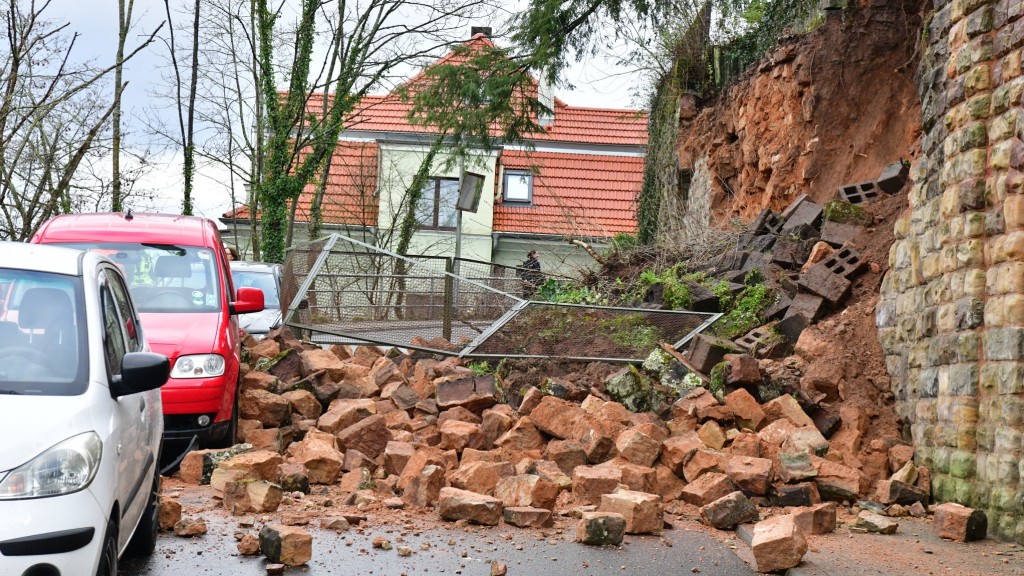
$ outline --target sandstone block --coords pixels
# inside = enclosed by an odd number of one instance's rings
[[[404,469],[406,464],[415,452],[416,448],[412,443],[407,442],[389,441],[385,447],[384,456],[384,467],[386,472],[390,475],[400,475]]]
[[[250,533],[247,533],[242,536],[237,545],[238,553],[244,556],[249,556],[258,554],[260,551],[259,541],[258,537]]]
[[[818,473],[815,479],[815,483],[822,498],[828,500],[855,500],[859,494],[860,489],[861,475],[859,471],[835,462],[812,456],[811,461]]]
[[[884,504],[895,504],[908,505],[918,502],[925,503],[928,498],[927,492],[913,485],[897,480],[879,480],[877,484],[876,500]]]
[[[290,566],[304,565],[312,558],[312,536],[304,529],[297,527],[278,524],[267,524],[260,530],[259,537],[260,549],[270,562],[280,563]]]
[[[766,415],[756,400],[747,390],[740,388],[725,396],[724,400],[724,404],[730,408],[735,416],[737,426],[743,429],[747,429],[753,431],[759,430],[766,422]]]
[[[499,479],[494,488],[494,496],[502,500],[505,507],[525,507],[542,508],[550,510],[554,508],[556,498],[560,490],[557,484],[537,475],[523,474]]]
[[[658,495],[627,490],[618,490],[614,493],[602,495],[598,512],[613,513],[621,514],[626,522],[626,532],[633,534],[661,534],[664,524],[661,500]]]
[[[806,414],[792,395],[784,394],[764,404],[762,408],[770,422],[784,417],[798,427],[802,427],[806,426],[813,427],[815,422]]]
[[[310,485],[307,471],[304,465],[297,463],[286,463],[281,466],[280,484],[282,488],[286,493],[295,492],[310,493]]]
[[[712,472],[704,475],[684,487],[681,494],[681,499],[696,506],[704,506],[737,490],[725,473]]]
[[[700,508],[701,519],[707,524],[721,530],[729,530],[740,524],[751,522],[756,522],[759,518],[759,513],[756,506],[740,491],[736,491],[705,505]]]
[[[545,396],[530,413],[530,418],[533,424],[540,430],[557,438],[575,440],[575,433],[577,422],[583,419],[586,413],[576,404],[551,396]]]
[[[318,418],[317,428],[326,432],[334,434],[367,418],[377,413],[376,403],[369,399],[340,399],[332,401],[327,411]]]
[[[207,534],[207,527],[205,521],[201,518],[183,518],[176,523],[173,528],[174,532],[177,536],[186,537],[202,535]]]
[[[276,511],[280,505],[284,494],[279,486],[265,481],[238,480],[225,483],[223,503],[224,507],[234,515],[241,515],[252,512],[262,513]]]
[[[681,435],[668,438],[662,444],[662,448],[660,458],[661,463],[673,471],[678,477],[684,477],[684,466],[696,450],[703,448],[705,445],[696,432],[688,432]]]
[[[461,406],[475,413],[480,413],[485,409],[489,408],[497,403],[497,394],[494,375],[464,378],[439,382],[436,388],[436,399],[438,407],[442,410],[456,406]]]
[[[286,392],[281,395],[290,404],[292,412],[300,414],[304,419],[317,419],[321,415],[322,409],[321,403],[313,393],[307,390],[298,389]]]
[[[949,502],[934,507],[933,526],[937,535],[941,538],[964,542],[983,539],[986,537],[987,525],[987,517],[983,511],[966,507],[956,503]]]
[[[438,501],[441,490],[444,486],[444,469],[436,465],[426,465],[418,475],[412,478],[402,493],[402,500],[409,505],[423,507],[434,506]]]
[[[692,482],[701,476],[710,472],[724,472],[726,463],[728,457],[725,453],[718,452],[704,448],[700,448],[694,452],[684,466],[683,473],[684,479],[688,482]]]
[[[344,379],[346,375],[346,365],[342,359],[328,350],[318,348],[309,350],[305,350],[299,353],[301,375],[305,377],[322,370],[326,372],[331,381],[339,382]]]
[[[727,440],[725,433],[719,424],[713,420],[707,420],[696,432],[706,446],[714,450],[721,450],[724,446]]]
[[[515,423],[510,430],[498,438],[494,443],[498,447],[523,451],[541,449],[544,445],[544,439],[529,417],[524,416]]]
[[[344,458],[343,454],[337,449],[334,437],[326,434],[310,433],[301,442],[293,445],[289,448],[291,462],[301,464],[305,469],[307,481],[314,484],[333,484],[340,474]]]
[[[542,391],[535,387],[530,386],[524,394],[517,411],[520,416],[528,416],[536,406],[540,404],[545,395]]]
[[[606,467],[618,469],[621,477],[620,484],[631,490],[642,492],[654,492],[656,483],[656,473],[654,468],[637,465],[630,462],[622,458],[615,458],[597,466]]]
[[[685,396],[676,401],[671,407],[670,416],[673,419],[688,416],[695,417],[700,409],[719,404],[716,398],[703,387],[699,387],[692,390]]]
[[[502,501],[496,498],[459,489],[447,487],[442,489],[439,496],[438,505],[439,513],[442,519],[454,521],[464,519],[473,523],[485,525],[497,525],[502,517],[503,505]]]
[[[503,513],[503,518],[506,524],[508,524],[519,527],[527,527],[540,528],[549,526],[551,522],[551,510],[541,508],[525,507],[505,507]]]
[[[652,466],[660,454],[661,442],[635,428],[629,428],[620,433],[616,441],[616,448],[622,457],[638,465],[648,467]]]
[[[807,550],[807,544],[791,515],[781,515],[759,522],[754,528],[751,546],[758,572],[770,572],[789,569],[798,565]]]
[[[829,448],[829,443],[816,427],[802,427],[791,431],[781,446],[782,451],[791,453],[796,452],[804,452],[818,456],[822,456],[828,452]]]
[[[593,545],[620,545],[625,534],[626,522],[622,514],[598,512],[584,512],[580,520],[577,524],[576,535],[576,540],[584,544]]]
[[[378,414],[366,418],[344,429],[336,434],[340,448],[345,450],[355,449],[365,454],[371,458],[375,458],[383,452],[388,442],[394,438],[388,427],[384,416]]]
[[[836,521],[837,505],[833,501],[821,504],[797,509],[792,512],[795,523],[802,533],[806,535],[813,535],[830,533],[834,531],[836,527]]]
[[[727,374],[725,381],[726,385],[730,387],[736,387],[759,386],[762,382],[762,377],[759,364],[756,358],[748,354],[727,354],[724,359],[729,362]]]
[[[425,467],[429,465],[437,465],[447,470],[449,468],[447,459],[442,451],[434,447],[420,446],[408,460],[399,477],[397,488],[400,490],[404,490],[414,477],[418,476]]]
[[[772,471],[772,460],[763,458],[741,457],[733,457],[726,462],[725,472],[731,481],[742,491],[749,494],[762,495],[767,494],[771,479]]]
[[[584,505],[599,503],[601,496],[615,491],[621,482],[621,470],[613,467],[595,466],[580,466],[574,469],[572,478],[573,482],[572,493],[577,503]]]
[[[545,459],[555,462],[564,474],[571,476],[574,469],[578,466],[582,466],[587,464],[587,457],[582,445],[576,441],[564,440],[552,440],[547,446],[544,451]]]
[[[278,427],[287,421],[291,413],[291,406],[287,400],[281,396],[264,390],[247,390],[240,395],[239,402],[239,413],[242,418],[258,420],[266,427]]]
[[[275,483],[279,480],[280,472],[280,467],[283,462],[281,455],[275,452],[264,450],[240,453],[222,462],[218,467],[225,470],[236,471],[243,473],[245,477],[260,480],[264,480]]]
[[[781,507],[794,507],[811,506],[821,503],[821,499],[816,486],[812,483],[801,483],[801,484],[778,486],[774,489],[776,493],[772,500],[773,505]]]
[[[851,531],[867,532],[885,534],[892,534],[896,532],[898,528],[899,523],[879,514],[866,510],[862,510],[858,515],[856,523],[851,527]]]
[[[655,472],[655,479],[653,487],[651,491],[660,495],[664,502],[670,502],[679,499],[685,484],[685,482],[677,476],[669,469],[665,466],[658,466],[654,468]]]
[[[161,495],[158,502],[158,526],[161,531],[168,531],[173,529],[182,516],[182,507],[179,501]]]
[[[245,443],[252,445],[254,449],[261,450],[268,450],[276,452],[281,452],[284,444],[282,432],[281,428],[257,428],[248,430],[242,435]]]
[[[513,416],[503,411],[494,409],[484,410],[482,417],[483,446],[488,449],[494,445],[495,441],[511,429],[515,422]],[[507,405],[498,405],[503,406],[507,407]]]
[[[484,438],[482,429],[479,424],[472,423],[455,420],[448,420],[440,425],[441,443],[440,447],[443,449],[451,449],[461,452],[466,448],[481,449],[484,444]]]

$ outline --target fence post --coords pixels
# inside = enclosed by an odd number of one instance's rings
[[[452,321],[454,309],[454,283],[453,279],[454,263],[454,258],[446,258],[445,270],[446,272],[444,283],[444,298],[443,319],[442,334],[445,339],[451,341],[452,325]]]

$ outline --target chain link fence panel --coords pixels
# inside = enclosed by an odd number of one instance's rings
[[[718,318],[717,314],[561,304],[523,300],[523,281],[517,268],[468,259],[433,256],[403,256],[339,234],[290,250],[285,266],[281,287],[288,306],[284,324],[305,333],[318,343],[368,343],[471,357],[498,358],[557,358],[625,362],[640,362],[663,341],[681,346]]]

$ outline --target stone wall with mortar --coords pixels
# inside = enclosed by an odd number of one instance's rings
[[[1024,543],[1024,294],[1024,127],[1022,59],[1024,40],[1024,0],[933,0],[919,75],[923,133],[921,155],[913,167],[908,210],[897,223],[876,319],[900,414],[912,432],[918,463],[931,469],[934,498],[983,509],[987,514],[990,534]]]

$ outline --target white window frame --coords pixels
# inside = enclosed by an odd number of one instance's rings
[[[502,202],[527,205],[532,204],[533,196],[533,173],[528,170],[520,170],[506,170],[503,172],[502,191]],[[512,177],[526,177],[526,198],[510,198],[509,193],[510,189],[509,182]]]

